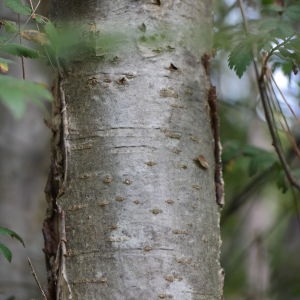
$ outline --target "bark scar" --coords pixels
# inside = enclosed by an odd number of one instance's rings
[[[218,112],[216,88],[210,83],[208,91],[208,103],[210,111],[210,118],[212,131],[214,139],[214,146],[215,168],[215,183],[216,201],[219,206],[223,207],[225,202],[224,199],[224,184],[222,172],[222,148],[220,140],[220,128]],[[201,58],[201,61],[206,75],[209,80],[210,72],[210,61],[212,54],[204,53]]]
[[[49,299],[72,299],[72,292],[66,275],[65,258],[67,255],[66,243],[67,243],[65,228],[65,213],[59,205],[58,200],[65,192],[67,185],[69,146],[68,137],[69,133],[68,128],[68,120],[66,102],[64,91],[64,81],[62,75],[60,74],[52,89],[53,97],[53,102],[51,128],[53,132],[51,150],[51,167],[45,190],[47,202],[48,202],[47,216],[44,222],[43,231],[45,246],[44,250],[46,258],[46,262],[48,274],[48,295]]]
[[[69,126],[68,123],[67,108],[64,90],[63,83],[63,79],[61,75],[59,77],[59,93],[61,105],[61,109],[62,129],[62,147],[64,152],[63,159],[63,179],[59,192],[59,196],[63,194],[65,191],[67,183],[68,167],[68,159],[70,151],[70,147],[68,139],[69,133],[69,129],[68,131]]]
[[[217,106],[217,101],[216,90],[215,86],[211,85],[208,92],[208,102],[210,109],[210,113],[211,125],[213,133],[214,139],[214,145],[215,167],[215,177],[216,199],[217,203],[220,207],[224,207],[224,183],[222,173],[222,148],[220,140],[219,119],[218,115]]]
[[[67,256],[66,241],[67,243],[65,228],[65,214],[63,210],[59,207],[59,212],[58,210],[59,218],[59,228],[60,240],[57,251],[56,255],[57,279],[56,299],[73,299],[71,289],[67,276],[65,264],[65,257]]]

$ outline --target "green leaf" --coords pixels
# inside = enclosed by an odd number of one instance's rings
[[[16,22],[5,20],[4,23],[4,27],[6,32],[9,33],[14,33],[18,32],[18,28],[17,27]]]
[[[52,96],[50,92],[44,87],[39,84],[34,83],[29,81],[21,80],[8,76],[0,75],[0,99],[7,107],[13,114],[16,118],[20,118],[23,114],[25,110],[26,106],[26,101],[35,101],[33,102],[44,100],[51,100]]]
[[[11,262],[12,258],[12,254],[11,252],[4,244],[0,243],[0,251],[6,259],[10,262]]]
[[[252,60],[252,45],[244,41],[243,41],[234,48],[229,55],[228,60],[228,64],[230,68],[234,70],[240,79],[250,64]]]
[[[18,56],[22,56],[28,58],[38,58],[39,56],[39,52],[34,49],[26,47],[22,45],[13,43],[9,43],[11,44],[3,45],[0,47],[0,51],[6,52],[6,53]]]
[[[18,14],[25,15],[31,15],[32,12],[30,7],[28,5],[24,5],[21,1],[22,0],[4,0],[4,2],[5,6],[9,8],[13,11]]]
[[[11,237],[12,238],[14,238],[17,239],[25,248],[25,244],[22,238],[15,232],[5,227],[0,226],[0,234],[5,235],[7,235]]]

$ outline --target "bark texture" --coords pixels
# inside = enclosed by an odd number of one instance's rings
[[[48,217],[45,223],[46,249],[52,291],[57,299],[67,299],[71,294],[73,299],[221,299],[222,282],[219,260],[220,241],[219,232],[219,208],[216,202],[214,176],[214,141],[210,123],[207,96],[210,85],[204,68],[201,63],[201,55],[210,50],[211,14],[211,1],[182,0],[150,1],[139,1],[125,0],[119,1],[104,0],[100,1],[57,1],[55,9],[58,19],[79,19],[94,23],[99,32],[114,29],[129,33],[131,41],[116,54],[98,52],[98,57],[76,62],[68,67],[57,90],[60,121],[56,135],[51,188],[48,194],[51,204]]]

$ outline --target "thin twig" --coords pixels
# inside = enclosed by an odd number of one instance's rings
[[[56,68],[55,68],[50,56],[47,49],[44,45],[42,45],[43,49],[44,50],[48,60],[54,72],[56,71]],[[33,11],[32,16],[32,18],[34,14],[35,16],[35,13],[38,8],[40,4],[40,0],[38,2],[35,8],[33,6],[32,0],[29,0],[32,11]],[[38,23],[36,21],[36,27],[39,32],[40,30],[40,28]],[[47,20],[48,23],[49,21],[46,17],[42,16]]]
[[[285,45],[291,40],[292,40],[293,36],[289,36],[291,37],[286,38],[283,42],[278,44],[278,45],[271,49],[271,50],[267,55],[264,61],[265,67],[267,63],[272,55],[275,54],[276,51],[280,49],[280,47],[284,46]]]
[[[48,299],[38,279],[37,275],[35,271],[32,263],[29,257],[27,257],[27,260],[33,276],[36,283],[39,289],[45,300],[49,300]]]
[[[293,186],[299,190],[300,190],[300,186],[298,182],[295,180],[287,163],[283,152],[281,146],[280,148],[279,142],[276,131],[272,123],[272,118],[270,108],[267,101],[267,97],[265,89],[265,83],[260,80],[258,82],[259,90],[263,106],[266,119],[271,136],[272,137],[273,145],[278,156],[284,171],[289,181]]]
[[[283,118],[284,122],[284,124],[283,125],[279,118],[282,129],[286,131],[286,134],[295,152],[299,159],[300,159],[300,150],[298,146],[295,138],[291,131],[290,127],[285,116],[283,112],[279,101],[276,94],[274,87],[272,83],[275,85],[281,96],[288,107],[297,120],[299,120],[298,119],[293,110],[285,98],[282,92],[278,86],[271,72],[270,77],[270,82],[269,84],[271,92],[273,96],[272,96],[276,101],[278,109]]]
[[[296,114],[295,113],[293,109],[289,103],[288,102],[283,93],[279,87],[272,73],[270,75],[272,81],[280,94],[280,95],[289,109],[290,111],[297,120],[300,121]]]

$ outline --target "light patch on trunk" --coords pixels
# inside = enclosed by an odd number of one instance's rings
[[[172,295],[173,297],[173,299],[179,299],[190,300],[194,299],[194,294],[196,294],[196,292],[194,292],[192,288],[184,278],[181,278],[181,280],[175,280],[169,284],[169,285],[164,293],[166,295]]]

